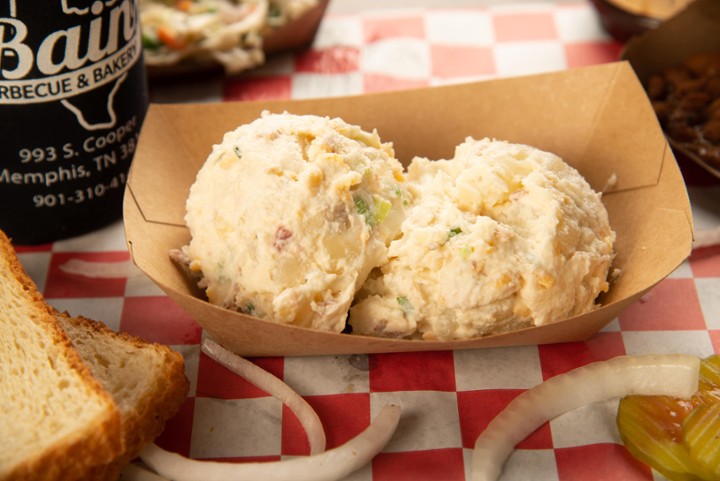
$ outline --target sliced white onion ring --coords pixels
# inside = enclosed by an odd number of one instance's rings
[[[154,444],[147,445],[139,455],[143,462],[160,475],[174,481],[245,481],[252,480],[275,481],[335,481],[343,478],[368,463],[388,442],[396,429],[400,416],[400,407],[393,405],[387,405],[364,431],[343,445],[316,455],[298,457],[287,460],[270,462],[238,463],[192,460],[177,454],[166,451]]]
[[[103,279],[126,278],[131,277],[140,273],[130,260],[110,262],[90,261],[75,258],[67,261],[59,266],[60,270],[66,273],[82,276],[93,279]]]
[[[324,452],[326,445],[326,436],[320,419],[315,411],[306,401],[284,382],[275,376],[240,356],[233,353],[210,339],[205,339],[202,344],[202,350],[210,357],[236,374],[244,378],[255,386],[280,400],[295,414],[305,431],[310,445],[310,454],[318,454]]]
[[[666,395],[683,398],[688,398],[698,390],[700,359],[692,355],[666,355],[621,356],[605,361],[593,363],[554,377],[524,392],[511,401],[504,410],[495,417],[476,441],[472,457],[472,481],[484,481],[495,480],[500,476],[505,462],[517,444],[546,422],[560,415],[587,404],[627,395]]]

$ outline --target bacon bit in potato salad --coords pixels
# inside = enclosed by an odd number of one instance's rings
[[[293,235],[292,231],[288,230],[288,229],[281,225],[276,231],[275,236],[273,243],[273,247],[279,252],[281,252],[287,242]]]

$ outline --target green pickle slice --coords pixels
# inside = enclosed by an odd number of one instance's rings
[[[720,356],[714,355],[702,360],[698,392],[689,399],[681,399],[664,396],[627,396],[620,401],[617,417],[617,423],[622,441],[632,455],[672,481],[720,481]]]
[[[688,415],[683,424],[683,443],[689,451],[690,458],[697,463],[698,472],[701,472],[702,479],[715,480],[720,480],[720,402],[711,404],[701,404]]]

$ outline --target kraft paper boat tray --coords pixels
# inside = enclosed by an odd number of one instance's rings
[[[686,188],[674,158],[639,81],[626,61],[548,74],[388,93],[306,100],[151,106],[143,127],[129,177],[125,199],[125,226],[128,246],[135,263],[214,338],[237,353],[248,356],[337,354],[462,349],[586,340],[676,268],[690,254],[692,243],[692,218]],[[183,221],[185,200],[191,184],[214,144],[220,142],[224,133],[258,117],[265,108],[274,112],[308,113],[340,117],[365,129],[377,128],[383,141],[393,141],[398,158],[405,163],[417,154],[437,159],[450,157],[466,136],[497,138],[531,145],[556,153],[578,169],[603,196],[617,238],[615,267],[621,271],[596,311],[549,325],[464,341],[449,342],[397,340],[322,332],[272,323],[211,305],[168,257],[169,250],[185,245],[190,239]],[[605,189],[612,177],[617,180]]]

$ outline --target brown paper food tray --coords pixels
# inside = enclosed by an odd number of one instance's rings
[[[135,263],[214,337],[235,352],[248,356],[337,354],[461,349],[576,341],[590,337],[674,269],[691,253],[692,223],[690,207],[682,177],[640,83],[628,63],[622,62],[555,73],[450,86],[357,96],[290,101],[248,102],[188,105],[152,105],[145,120],[130,174],[125,199],[125,224],[128,246]],[[617,236],[615,267],[622,271],[602,300],[602,307],[590,313],[549,325],[464,341],[445,342],[396,340],[323,332],[272,323],[210,305],[170,260],[167,253],[188,243],[189,235],[183,221],[185,200],[191,184],[214,144],[220,142],[225,132],[258,117],[264,108],[274,112],[309,113],[339,117],[368,129],[377,128],[382,140],[393,142],[399,159],[406,163],[417,154],[437,159],[449,157],[466,136],[491,137],[529,144],[559,154],[589,180],[596,190],[603,190],[613,174],[618,180],[603,197]]]
[[[629,62],[644,85],[651,75],[660,73],[666,68],[678,65],[690,54],[704,52],[720,52],[720,0],[696,0],[685,9],[656,28],[632,39],[626,46],[621,54],[621,58]],[[677,145],[673,140],[669,139],[676,153],[688,158],[702,167],[716,177],[720,178],[720,169],[709,164],[696,154]]]
[[[277,29],[270,29],[263,34],[263,51],[267,57],[291,51],[307,48],[312,44],[330,0],[320,0],[317,5],[305,12],[296,19]],[[155,80],[166,79],[175,77],[200,74],[205,75],[213,72],[222,73],[224,68],[218,63],[210,59],[197,60],[189,59],[176,64],[164,66],[145,66],[149,78]]]

